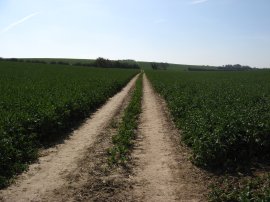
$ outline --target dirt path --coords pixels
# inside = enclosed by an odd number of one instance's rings
[[[189,159],[190,153],[187,148],[179,144],[179,131],[174,127],[169,114],[164,100],[155,93],[145,75],[143,77],[143,94],[142,111],[138,133],[138,137],[131,155],[131,161],[128,167],[123,168],[117,167],[112,168],[108,167],[107,158],[107,149],[111,147],[111,137],[117,131],[117,127],[112,125],[112,120],[119,122],[125,106],[127,106],[130,92],[134,86],[136,77],[119,93],[112,98],[77,130],[64,143],[50,149],[43,151],[43,155],[39,159],[38,163],[31,165],[29,171],[19,176],[15,183],[5,190],[0,191],[0,201],[71,201],[158,201],[207,201],[203,194],[207,192],[207,181],[209,176],[192,164]]]
[[[95,139],[93,143],[85,152],[82,158],[77,163],[79,169],[76,170],[66,176],[66,183],[58,189],[54,190],[54,194],[46,195],[46,201],[68,202],[79,201],[102,201],[106,202],[115,201],[126,201],[129,197],[126,192],[130,186],[130,182],[128,180],[128,174],[125,169],[108,164],[108,149],[113,147],[112,137],[117,133],[120,124],[125,110],[129,103],[135,86],[134,85],[131,89],[129,94],[125,98],[114,117],[111,120],[109,126],[104,129]]]
[[[184,147],[179,144],[179,133],[173,126],[166,113],[165,109],[165,105],[162,99],[155,94],[146,76],[144,74],[143,83],[144,87],[143,96],[143,106],[141,118],[141,124],[139,128],[139,140],[133,153],[133,157],[135,162],[135,173],[133,179],[135,183],[133,194],[136,201],[167,201],[205,201],[203,194],[206,188],[203,181],[201,172],[192,165],[189,160],[189,157]]]
[[[102,107],[94,114],[78,129],[62,144],[43,152],[43,156],[39,158],[38,163],[32,164],[29,169],[29,171],[19,176],[15,183],[5,190],[0,191],[0,200],[7,201],[48,201],[53,199],[54,191],[59,190],[63,187],[67,187],[69,182],[67,180],[69,174],[78,171],[78,162],[83,159],[85,154],[97,138],[98,135],[109,125],[111,120],[115,115],[121,106],[135,82],[136,78],[135,76],[124,89],[113,97]]]

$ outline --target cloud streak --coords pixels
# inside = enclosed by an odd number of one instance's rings
[[[191,3],[192,5],[201,4],[206,2],[210,0],[193,0]]]
[[[17,21],[12,23],[3,29],[1,32],[4,33],[10,30],[11,29],[12,29],[20,24],[21,24],[32,18],[40,13],[41,12],[36,12],[31,14],[27,16],[26,16],[21,19]]]

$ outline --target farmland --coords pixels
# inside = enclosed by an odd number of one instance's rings
[[[138,71],[134,70],[106,69],[97,69],[77,67],[69,67],[54,65],[19,63],[0,61],[0,68],[0,153],[0,187],[4,186],[12,175],[20,172],[26,168],[25,164],[37,158],[37,148],[43,145],[46,145],[64,135],[100,106],[110,97],[121,89]]]
[[[138,126],[138,119],[141,112],[141,108],[142,88],[142,77],[140,74],[140,76],[136,83],[135,89],[132,96],[131,100],[128,106],[125,110],[124,115],[122,119],[121,125],[119,127],[118,132],[113,138],[114,147],[110,149],[110,155],[111,153],[110,161],[111,163],[118,164],[125,164],[127,160],[127,156],[131,152],[129,151],[132,145],[132,140],[134,140],[136,136],[136,130]]]
[[[73,65],[62,65],[22,62],[0,61],[0,153],[0,185],[4,188],[9,182],[10,178],[24,170],[29,165],[29,171],[23,179],[0,194],[7,201],[42,199],[47,201],[60,199],[75,200],[104,200],[108,197],[116,201],[163,201],[178,200],[182,201],[194,199],[201,201],[256,201],[269,199],[269,174],[267,166],[270,149],[270,70],[222,71],[217,69],[202,71],[204,67],[167,64],[167,70],[152,70],[152,63],[138,62],[145,71],[141,76],[134,77],[139,71],[135,69],[90,68]],[[67,174],[69,178],[63,178],[63,173]],[[161,67],[165,63],[155,63]],[[87,118],[92,112],[93,116]],[[195,68],[191,72],[190,67]]]
[[[270,71],[235,72],[160,72],[149,71],[147,74],[156,90],[165,98],[175,123],[178,128],[181,132],[181,140],[192,150],[192,160],[194,164],[215,173],[222,173],[227,175],[221,175],[211,187],[211,191],[209,197],[209,201],[268,201],[270,196],[269,193],[269,173],[267,167],[269,160],[270,136]]]
[[[163,96],[167,102],[176,124],[182,132],[182,139],[186,144],[192,148],[194,162],[198,165],[206,167],[229,169],[236,169],[242,166],[250,164],[252,160],[267,156],[269,153],[270,137],[269,139],[270,127],[270,71],[259,71],[257,72],[193,72],[184,72],[180,73],[170,72],[148,72],[147,74],[158,92]]]

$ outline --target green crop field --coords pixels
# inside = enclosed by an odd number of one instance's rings
[[[74,127],[81,121],[105,102],[111,96],[120,90],[139,70],[106,69],[73,67],[58,65],[34,64],[29,63],[0,61],[0,163],[0,187],[4,186],[12,175],[25,169],[25,165],[37,157],[37,148],[40,146],[58,138],[66,133]]]
[[[181,65],[167,64],[167,68],[152,71],[152,62],[137,62],[144,71],[151,82],[155,90],[164,97],[176,126],[180,131],[181,141],[190,148],[193,163],[209,173],[213,174],[216,179],[208,195],[209,201],[241,201],[253,199],[266,201],[270,198],[269,189],[270,176],[266,170],[260,175],[253,175],[253,170],[258,171],[258,166],[266,167],[270,157],[270,70],[230,71],[221,71],[213,67],[203,66]],[[123,88],[134,75],[139,73],[139,69],[120,69],[102,68],[82,67],[74,65],[57,65],[47,61],[66,62],[76,62],[75,60],[47,59],[46,64],[21,61],[0,61],[0,187],[2,188],[9,184],[11,178],[26,169],[28,164],[37,159],[39,148],[49,146],[67,135],[110,97]],[[139,113],[146,113],[141,109],[142,87],[141,77],[136,84],[135,90],[124,113],[121,124],[112,140],[113,147],[108,148],[109,162],[124,165],[134,140],[139,122]],[[161,68],[163,63],[157,63]],[[214,174],[219,173],[219,177]]]
[[[148,71],[147,74],[156,90],[164,97],[173,116],[175,123],[182,132],[182,139],[188,146],[192,148],[194,162],[198,165],[209,168],[215,168],[227,170],[233,170],[248,166],[252,161],[268,156],[270,151],[270,71],[264,70],[259,71],[243,72],[178,72],[170,71],[166,72]]]
[[[208,201],[270,201],[269,182],[270,176],[266,169],[269,165],[270,139],[270,70],[256,70],[258,71],[234,72],[205,72],[153,71],[147,71],[147,74],[155,89],[165,98],[175,123],[181,132],[181,138],[184,143],[191,148],[193,162],[200,167],[205,168],[214,173],[220,173],[216,177],[216,179],[209,188]]]

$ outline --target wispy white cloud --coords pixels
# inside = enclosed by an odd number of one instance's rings
[[[27,16],[26,16],[21,19],[17,21],[12,23],[3,29],[1,30],[1,34],[2,33],[6,32],[15,27],[19,25],[20,24],[21,24],[37,15],[41,13],[40,12],[36,12],[31,14]]]
[[[190,3],[193,5],[204,3],[210,0],[194,0]]]

